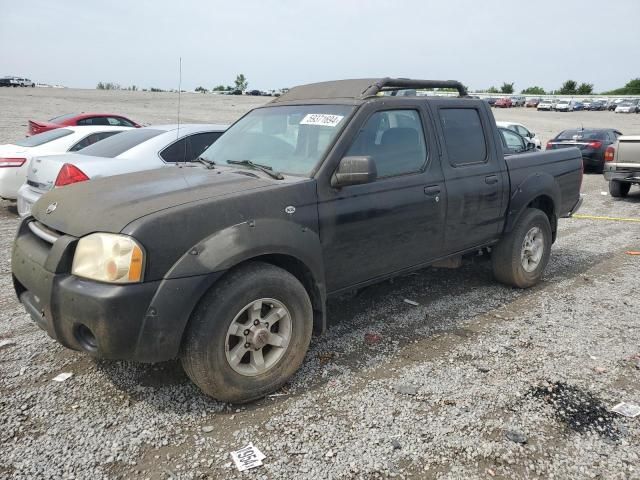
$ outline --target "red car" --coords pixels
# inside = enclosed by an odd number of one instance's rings
[[[495,101],[494,107],[501,108],[509,108],[513,106],[513,104],[510,98],[504,97],[506,98],[501,98]]]
[[[53,118],[46,122],[38,122],[29,120],[29,135],[33,135],[54,129],[66,126],[99,125],[104,125],[134,127],[138,128],[142,126],[127,118],[120,115],[97,113],[82,113],[78,114],[67,114]]]

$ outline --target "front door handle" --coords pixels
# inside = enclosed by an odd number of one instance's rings
[[[435,186],[430,186],[424,187],[424,193],[428,196],[433,197],[436,202],[439,202],[441,189],[439,185],[433,185]]]
[[[498,176],[496,175],[485,176],[485,183],[490,184],[494,184],[498,182]]]

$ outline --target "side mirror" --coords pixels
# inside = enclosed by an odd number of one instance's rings
[[[530,142],[531,143],[528,143],[526,147],[526,151],[532,151],[536,149],[536,145],[534,143]]]
[[[535,137],[535,133],[533,132],[529,132],[529,133],[528,137],[533,139]]]
[[[368,156],[348,156],[341,159],[337,169],[331,179],[331,186],[334,188],[339,188],[347,186],[369,183],[375,181],[377,177],[377,172],[374,160]]]

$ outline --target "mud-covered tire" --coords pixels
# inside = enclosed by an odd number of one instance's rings
[[[611,196],[617,198],[626,197],[630,190],[631,184],[627,182],[623,182],[612,180],[609,183],[609,191]]]
[[[528,288],[538,283],[541,279],[549,259],[552,240],[552,233],[549,220],[543,211],[533,208],[528,208],[521,216],[510,233],[506,234],[493,250],[491,256],[494,277],[501,283],[520,288]],[[527,249],[524,242],[534,233],[530,240],[537,242],[541,240],[543,244],[535,249],[536,255],[540,253],[538,260],[534,263],[532,253],[533,245]]]
[[[183,340],[181,359],[184,370],[192,381],[206,394],[220,401],[235,403],[245,403],[262,397],[280,388],[302,364],[311,339],[313,324],[313,314],[311,302],[306,290],[297,278],[285,270],[264,262],[252,262],[232,270],[205,295],[193,313]],[[247,356],[241,357],[246,363],[233,366],[229,356],[233,348],[229,346],[231,337],[230,326],[239,324],[238,315],[248,311],[248,328],[252,325],[248,306],[264,299],[273,299],[274,303],[265,302],[265,308],[273,307],[275,302],[284,307],[288,317],[288,345],[282,349],[281,357],[262,373],[253,372],[251,377],[237,371],[238,365],[248,368],[253,360],[253,348],[247,349]],[[270,353],[273,346],[265,345],[265,360]],[[245,341],[239,336],[236,346]],[[281,328],[272,323],[271,328]]]

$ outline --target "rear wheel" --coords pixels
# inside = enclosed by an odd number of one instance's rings
[[[303,285],[290,273],[273,265],[255,261],[232,271],[207,293],[193,314],[184,340],[181,361],[188,376],[205,393],[221,401],[240,403],[248,402],[262,397],[280,388],[301,365],[309,345],[312,332],[312,309],[309,297]]]
[[[537,209],[529,208],[522,215],[511,232],[506,235],[494,249],[492,253],[492,265],[495,278],[502,283],[521,288],[528,288],[539,282],[549,259],[552,237],[550,223],[545,213]]]
[[[622,197],[626,197],[630,190],[631,184],[627,182],[623,182],[612,180],[609,183],[609,191],[612,197],[616,197],[617,198]]]

